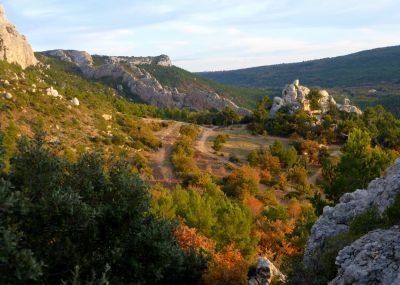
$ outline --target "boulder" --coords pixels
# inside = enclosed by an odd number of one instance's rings
[[[73,104],[71,105],[77,106],[81,105],[80,104],[79,100],[75,97],[69,101]]]
[[[105,121],[110,121],[112,119],[112,115],[107,114],[103,114],[102,116]]]
[[[324,114],[328,112],[330,109],[331,104],[334,105],[336,105],[336,103],[332,96],[325,90],[322,90],[318,93],[320,93],[321,97],[319,101],[321,112],[322,113]]]
[[[264,257],[259,257],[257,263],[256,271],[255,276],[251,277],[249,280],[249,285],[267,285],[271,284],[272,280],[276,279],[282,282],[286,282],[286,276],[280,272],[280,270],[276,268],[274,264],[270,262],[268,258]]]
[[[11,100],[13,98],[12,94],[7,92],[8,93],[4,93],[4,95],[3,95],[5,99]]]
[[[358,115],[362,115],[362,111],[357,107],[353,105],[351,105],[351,101],[347,98],[344,99],[344,103],[343,105],[337,104],[338,111],[339,110],[343,112],[350,113],[354,113]]]
[[[350,245],[341,250],[336,258],[336,264],[338,267],[338,273],[335,279],[328,283],[330,285],[347,285],[382,284],[400,284],[400,226],[395,226],[386,230],[380,229],[370,232],[354,242]]]
[[[62,98],[62,97],[58,92],[58,91],[51,86],[51,87],[46,89],[46,94],[47,96],[51,96],[57,98]]]
[[[37,60],[34,55],[33,51],[31,47],[24,36],[18,33],[15,26],[7,20],[3,6],[0,3],[0,60],[4,60],[10,63],[15,63],[20,65],[24,69],[29,66],[37,64]]]

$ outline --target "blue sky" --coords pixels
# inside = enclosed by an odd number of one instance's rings
[[[237,0],[149,0],[145,1],[131,0],[96,1],[92,0],[0,0],[5,7],[8,17],[29,40],[36,51],[58,48],[84,50],[94,54],[144,56],[149,55],[168,54],[176,65],[192,71],[217,70],[224,70],[263,65],[292,62],[346,54],[366,49],[400,44],[400,0]]]

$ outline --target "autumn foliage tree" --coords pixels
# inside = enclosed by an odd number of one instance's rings
[[[183,249],[188,250],[194,249],[199,253],[205,253],[209,256],[208,267],[207,271],[203,274],[203,283],[206,285],[222,284],[226,285],[245,284],[246,279],[248,264],[242,255],[241,252],[232,245],[228,245],[221,250],[220,251],[216,250],[216,246],[214,241],[198,233],[196,229],[190,228],[184,224],[180,224],[175,231],[175,235],[181,246]]]
[[[260,176],[257,170],[249,166],[245,165],[235,170],[228,176],[225,185],[223,189],[228,195],[241,199],[248,195],[253,195],[257,193],[259,189]]]

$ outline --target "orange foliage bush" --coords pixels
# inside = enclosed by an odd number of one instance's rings
[[[175,235],[178,241],[183,249],[194,249],[198,251],[203,251],[210,255],[210,260],[208,263],[208,268],[203,277],[204,284],[208,285],[219,284],[225,284],[230,285],[243,284],[246,282],[246,278],[248,265],[246,261],[241,254],[239,250],[235,249],[233,245],[225,247],[222,251],[218,252],[215,249],[215,242],[210,239],[198,234],[196,229],[191,228],[181,224],[176,228]]]
[[[268,152],[265,152],[260,158],[260,168],[262,169],[266,169],[270,171],[275,173],[280,171],[281,167],[280,159],[277,157],[272,155]]]
[[[219,284],[234,285],[241,284],[245,284],[247,280],[246,281],[247,270],[248,264],[242,256],[239,250],[236,249],[232,246],[227,246],[223,251],[216,253],[211,260],[208,265],[208,269],[203,278],[204,283],[208,285]]]
[[[189,228],[188,226],[181,224],[176,228],[175,233],[175,235],[179,243],[183,249],[191,249],[202,250],[208,253],[210,253],[214,252],[215,248],[215,242],[208,238],[203,236],[202,235],[197,233],[197,229],[193,228]]]
[[[288,205],[288,212],[290,217],[297,219],[301,216],[302,212],[302,208],[300,202],[296,199],[291,199]]]
[[[274,221],[270,221],[266,218],[262,218],[257,221],[258,231],[257,229],[257,235],[260,240],[258,246],[258,253],[261,255],[265,255],[272,260],[278,263],[281,261],[281,257],[301,253],[302,249],[295,246],[292,238],[291,240],[291,236],[295,228],[295,221],[291,219],[287,221],[278,220]]]
[[[243,204],[249,207],[253,216],[258,216],[263,211],[264,207],[263,203],[256,198],[252,196],[248,196],[243,200]]]
[[[271,182],[273,177],[272,176],[270,172],[271,171],[266,170],[262,170],[260,173],[260,179],[261,183],[265,184]]]
[[[259,173],[257,170],[247,165],[246,165],[234,170],[228,177],[224,189],[229,195],[241,198],[242,199],[248,195],[253,195],[257,193],[259,189],[260,178]]]
[[[301,143],[300,150],[303,154],[306,153],[308,155],[310,163],[315,164],[317,164],[319,161],[319,150],[320,150],[318,142],[311,140],[306,140]]]

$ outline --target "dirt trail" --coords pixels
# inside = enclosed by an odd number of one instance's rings
[[[207,142],[210,136],[214,136],[215,135],[215,131],[218,127],[208,128],[204,127],[200,127],[202,132],[200,136],[196,141],[194,145],[195,149],[204,155],[229,166],[232,168],[236,168],[237,166],[228,160],[228,158],[216,155],[217,154],[213,153],[213,149],[207,146]]]
[[[173,184],[178,181],[174,173],[172,165],[170,161],[170,157],[172,150],[172,148],[179,136],[179,128],[185,123],[173,121],[168,121],[169,126],[160,130],[156,135],[162,142],[162,147],[156,152],[149,153],[149,157],[150,165],[153,170],[154,182],[160,182],[164,184]]]

